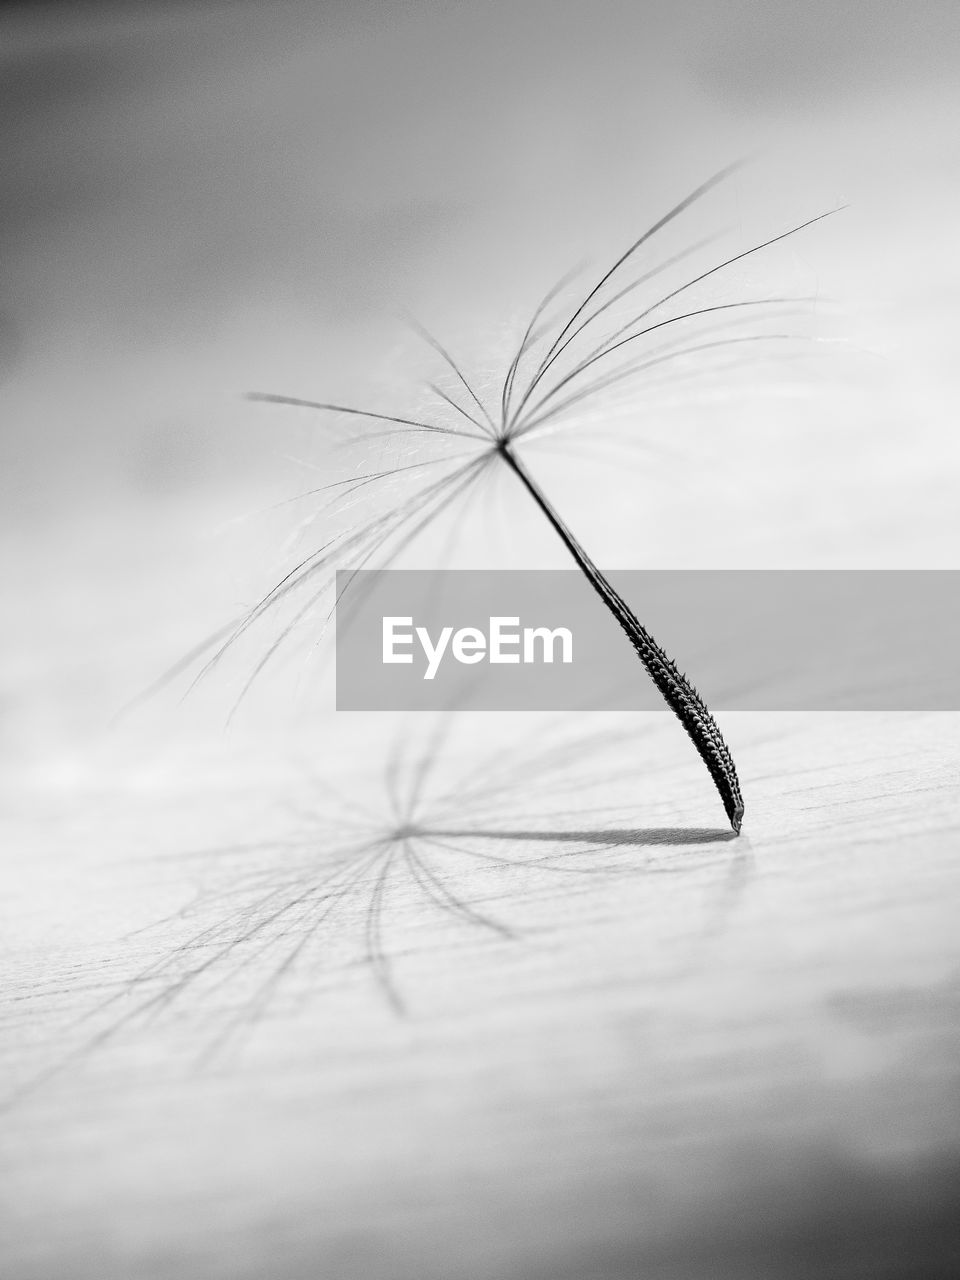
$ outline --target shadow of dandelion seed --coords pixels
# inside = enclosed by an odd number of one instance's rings
[[[120,1042],[135,1041],[162,1021],[166,1035],[179,1027],[197,1065],[207,1065],[230,1053],[301,999],[315,999],[321,972],[336,986],[350,970],[366,972],[395,1014],[409,1012],[397,971],[405,956],[450,948],[457,928],[494,944],[515,944],[552,928],[554,910],[567,919],[571,891],[580,903],[592,885],[655,876],[704,875],[727,882],[719,909],[723,917],[739,892],[745,841],[730,856],[723,850],[735,838],[728,828],[629,825],[633,773],[626,748],[637,741],[636,728],[565,732],[561,724],[522,738],[463,767],[447,750],[457,717],[446,716],[419,746],[401,732],[383,763],[334,783],[309,768],[297,803],[290,804],[284,835],[180,852],[174,858],[196,864],[198,891],[181,909],[124,938],[149,952],[156,937],[163,948],[131,974],[106,981],[100,968],[93,983],[107,992],[73,1027],[74,1047],[25,1084],[11,1103],[74,1063]],[[514,921],[516,901],[552,903],[533,930]],[[431,916],[442,926],[438,943],[427,943],[424,932]],[[549,883],[565,886],[559,901]]]

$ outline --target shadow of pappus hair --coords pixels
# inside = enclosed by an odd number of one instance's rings
[[[368,972],[388,1011],[406,1017],[411,996],[399,973],[411,949],[429,952],[440,965],[451,947],[516,946],[557,927],[592,885],[705,868],[704,857],[728,883],[717,909],[722,916],[741,883],[747,843],[735,840],[729,828],[634,825],[629,821],[637,775],[636,752],[645,731],[608,724],[588,731],[555,719],[507,746],[480,754],[453,750],[462,718],[448,713],[429,722],[429,732],[407,723],[370,772],[357,772],[336,784],[309,767],[276,821],[282,829],[276,836],[168,854],[196,894],[183,909],[124,940],[134,960],[146,946],[157,954],[151,963],[110,983],[114,989],[83,1017],[70,1062],[168,1017],[181,1026],[198,1023],[194,1057],[203,1062],[219,1057],[254,1031],[287,993],[307,1005],[321,998],[324,988],[359,970]],[[529,895],[547,900],[532,931],[514,919]],[[432,920],[444,923],[437,940],[422,942]],[[123,970],[123,943],[110,958],[111,973]]]

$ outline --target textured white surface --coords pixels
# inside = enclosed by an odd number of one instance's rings
[[[391,830],[384,769],[319,763],[350,750],[334,724],[303,742],[300,769],[285,771],[262,742],[113,767],[106,795],[75,786],[60,824],[35,823],[28,870],[14,899],[14,964],[7,963],[4,1078],[32,1085],[5,1117],[5,1191],[15,1216],[6,1237],[14,1275],[79,1275],[176,1275],[633,1275],[642,1264],[667,1274],[809,1274],[820,1258],[839,1274],[901,1274],[929,1250],[931,1272],[942,1263],[957,1175],[957,759],[960,719],[945,715],[763,715],[726,717],[751,806],[745,838],[715,840],[716,805],[672,723],[659,717],[630,730],[614,752],[603,743],[624,725],[596,716],[589,737],[473,716],[430,779],[413,848],[456,897],[516,936],[453,917],[430,900],[398,855],[370,939],[377,875],[394,843],[305,946],[323,903],[249,939],[266,892],[282,907],[335,865],[346,834],[309,778],[304,758],[368,811],[371,830]],[[507,751],[524,762],[480,799],[444,783]],[[384,995],[369,949],[382,948],[403,1014]],[[169,951],[216,927],[207,949]],[[666,832],[703,824],[691,843]],[[574,753],[550,767],[560,737]],[[638,812],[655,832],[633,831]]]

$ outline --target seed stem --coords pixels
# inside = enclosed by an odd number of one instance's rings
[[[739,835],[744,812],[744,806],[734,760],[713,717],[699,693],[659,645],[579,543],[511,447],[509,440],[501,439],[497,447],[503,459],[525,487],[565,545],[579,567],[623,630],[661,695],[680,721],[713,779],[733,831]]]

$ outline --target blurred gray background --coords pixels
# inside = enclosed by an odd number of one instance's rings
[[[854,206],[845,220],[794,246],[826,288],[861,313],[853,331],[915,374],[914,431],[942,412],[952,383],[947,325],[958,284],[951,242],[956,196],[956,6],[949,4],[425,4],[358,4],[4,6],[2,154],[4,511],[8,519],[92,506],[132,489],[143,497],[225,479],[250,465],[248,433],[214,435],[250,380],[348,390],[385,375],[401,306],[478,339],[528,309],[546,279],[587,257],[601,261],[706,174],[745,154],[758,160],[718,209],[702,215],[709,230],[732,217],[771,228],[842,202]]]
[[[323,424],[242,403],[249,388],[411,410],[435,365],[403,324],[406,309],[443,335],[485,389],[501,372],[535,299],[568,265],[608,262],[648,223],[719,166],[745,155],[754,161],[684,224],[690,238],[726,228],[738,248],[841,203],[851,207],[730,280],[730,297],[784,276],[791,290],[828,296],[833,334],[847,354],[778,402],[738,403],[647,424],[649,432],[698,463],[683,487],[661,467],[638,504],[593,502],[612,474],[597,471],[581,494],[579,465],[545,458],[543,475],[600,563],[628,567],[954,567],[958,373],[951,340],[957,296],[956,6],[949,4],[404,4],[14,5],[3,8],[0,231],[0,523],[13,600],[5,647],[5,697],[13,713],[29,693],[42,702],[57,655],[38,661],[49,628],[69,632],[116,704],[265,585],[280,537],[214,536],[219,527],[308,486],[293,457],[326,466]],[[508,498],[529,565],[560,562],[547,531]],[[158,628],[173,628],[189,585],[185,567],[195,570],[194,605],[164,647]],[[482,566],[489,552],[475,539],[462,554]],[[144,648],[142,663],[126,670],[132,640]],[[84,619],[95,612],[106,624],[90,635]],[[132,634],[110,653],[118,628]]]

